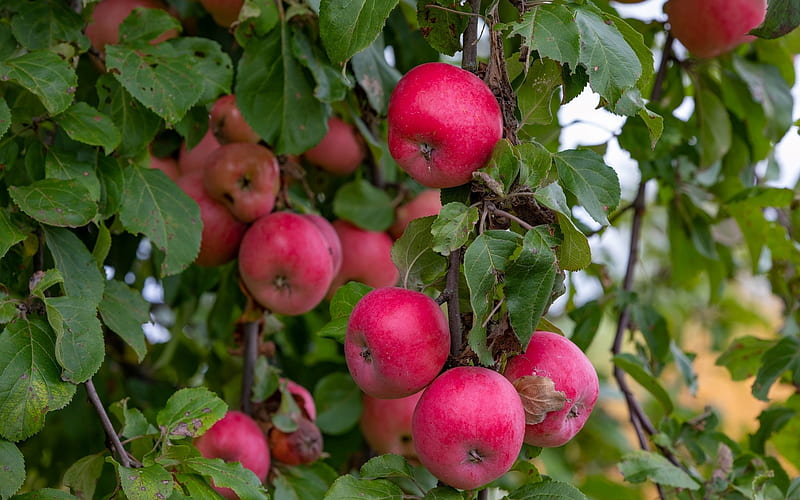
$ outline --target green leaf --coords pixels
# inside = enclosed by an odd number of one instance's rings
[[[578,346],[582,351],[586,351],[598,332],[603,317],[604,309],[597,300],[587,302],[567,313],[569,317],[575,324],[570,340]]]
[[[203,387],[185,388],[177,391],[169,398],[163,409],[158,412],[156,419],[158,426],[166,429],[168,435],[175,439],[183,437],[189,437],[193,438],[202,435],[216,422],[224,417],[228,409],[228,405],[214,393]]]
[[[166,276],[180,272],[193,262],[199,251],[202,223],[198,205],[160,170],[132,166],[124,170],[125,190],[120,209],[120,218],[126,229],[135,234],[141,233],[148,237],[158,249],[166,254],[160,268],[160,276]]]
[[[333,339],[340,343],[344,343],[344,339],[346,334],[346,329],[350,314],[358,301],[372,288],[362,283],[351,281],[338,288],[331,299],[329,307],[331,319],[327,324],[322,327],[318,333],[319,336]]]
[[[76,386],[61,379],[61,371],[55,357],[55,334],[46,322],[39,318],[29,318],[8,324],[0,336],[0,435],[8,440],[15,441],[27,438],[39,431],[43,426],[47,412],[62,408],[71,400],[76,390]]]
[[[791,371],[793,381],[800,384],[800,339],[793,337],[783,337],[761,357],[761,364],[752,387],[752,394],[757,398],[764,401],[768,401],[768,393],[773,384],[787,371]]]
[[[392,91],[401,77],[399,71],[388,64],[384,56],[384,46],[382,38],[378,38],[372,45],[354,55],[351,61],[351,65],[357,82],[364,91],[371,106],[379,115],[383,116],[387,113],[389,99]]]
[[[708,167],[721,160],[731,147],[732,135],[731,122],[726,108],[715,92],[706,88],[701,88],[695,97],[696,109],[700,131],[699,135],[700,163],[701,168]]]
[[[43,299],[46,297],[45,292],[51,287],[64,281],[63,277],[58,269],[50,269],[46,271],[38,271],[33,274],[29,280],[29,288],[31,295]]]
[[[324,46],[332,62],[337,63],[344,63],[355,54],[372,44],[381,32],[390,13],[397,4],[399,0],[321,0],[319,12],[320,34]]]
[[[466,244],[473,229],[479,218],[479,210],[475,207],[469,207],[459,202],[452,202],[444,205],[441,209],[431,228],[431,232],[434,238],[432,247],[433,251],[446,256]]]
[[[620,196],[620,186],[616,172],[604,162],[601,156],[590,150],[566,150],[555,154],[554,158],[558,173],[559,182],[564,188],[575,196],[593,219],[603,225],[609,225],[607,214],[618,206]]]
[[[767,442],[774,434],[780,430],[797,415],[797,411],[783,406],[775,406],[764,410],[758,415],[759,427],[757,431],[749,436],[749,441],[751,449],[756,453],[765,454],[765,447]]]
[[[549,303],[557,272],[556,257],[538,230],[534,229],[528,231],[523,239],[521,252],[508,263],[505,274],[505,293],[510,322],[512,327],[522,346],[527,346],[535,328]]]
[[[432,238],[431,229],[436,219],[434,215],[411,220],[403,234],[394,244],[391,251],[392,259],[400,273],[401,282],[404,288],[421,289],[437,280],[445,273],[447,266],[447,259],[433,251],[431,247]]]
[[[48,150],[45,159],[45,174],[47,179],[75,180],[85,186],[88,191],[92,201],[97,202],[101,200],[101,185],[93,164],[89,161],[82,158],[80,153],[72,150],[64,150],[52,148]]]
[[[573,11],[565,6],[558,4],[541,4],[527,11],[520,21],[510,25],[511,29],[509,36],[521,35],[524,42],[533,50],[537,51],[541,57],[548,58],[569,65],[573,71],[577,68],[580,51],[580,35],[575,20]]]
[[[735,70],[744,81],[749,89],[753,99],[762,107],[767,118],[765,135],[775,141],[780,140],[792,125],[792,112],[793,100],[790,86],[782,76],[778,68],[772,65],[747,61],[743,58],[734,55],[733,63]]]
[[[338,478],[333,484],[324,497],[324,500],[353,500],[357,499],[370,500],[401,500],[405,497],[399,486],[388,480],[379,480],[357,479],[351,475],[345,475]]]
[[[66,471],[62,481],[65,486],[69,487],[73,494],[82,499],[92,499],[105,462],[104,457],[104,453],[89,455],[81,458],[72,464]]]
[[[82,31],[84,23],[80,15],[67,4],[58,0],[45,0],[47,1],[26,2],[16,10],[16,14],[11,25],[15,37],[22,45],[31,50],[42,49],[49,49],[61,43],[71,43],[83,48],[88,46],[89,42]]]
[[[239,462],[226,463],[220,458],[213,459],[200,457],[195,457],[182,461],[185,467],[213,480],[214,486],[230,488],[237,494],[239,498],[256,500],[260,499],[267,500],[269,497],[260,480],[251,470],[246,468]]]
[[[316,86],[314,90],[314,96],[321,101],[328,103],[342,101],[353,84],[341,71],[330,64],[326,56],[308,37],[303,31],[293,30],[291,41],[293,56],[310,71],[316,82]],[[390,68],[384,61],[384,65]]]
[[[539,185],[548,175],[553,162],[551,154],[545,147],[538,143],[534,142],[526,142],[518,146],[517,150],[521,160],[519,182],[520,186],[525,186],[533,190],[539,187]]]
[[[203,84],[203,91],[198,102],[209,102],[221,95],[230,94],[233,78],[233,65],[230,55],[224,51],[218,42],[207,38],[183,36],[168,42],[180,53],[190,59]]]
[[[157,433],[158,431],[147,419],[139,409],[135,408],[128,408],[128,398],[112,403],[109,408],[110,412],[114,414],[121,423],[123,428],[119,430],[120,435],[127,438],[131,438],[144,435]]]
[[[571,484],[557,481],[547,481],[531,484],[527,484],[512,491],[504,500],[549,500],[553,499],[564,500],[586,500],[587,497],[581,491]]]
[[[177,123],[200,98],[205,90],[205,83],[203,77],[194,66],[195,59],[184,51],[179,51],[166,42],[161,44],[132,47],[118,44],[106,46],[106,60],[107,68],[128,92],[150,110],[171,124]]]
[[[77,227],[85,225],[97,215],[98,205],[92,198],[91,194],[84,184],[76,180],[43,179],[26,186],[9,186],[9,193],[16,204],[28,215],[38,221],[52,226],[67,227]]]
[[[505,272],[509,259],[516,250],[521,239],[520,235],[514,232],[497,230],[490,230],[482,233],[474,240],[466,250],[464,256],[464,273],[470,292],[470,301],[473,311],[473,317],[472,328],[469,334],[468,341],[471,348],[478,356],[481,363],[487,366],[493,362],[491,355],[486,346],[486,331],[483,324],[488,318],[500,285],[499,280],[499,275]]]
[[[552,59],[544,58],[531,63],[524,81],[517,92],[517,97],[520,114],[520,125],[531,124],[550,124],[553,119],[551,104],[553,93],[560,88],[563,80],[561,66]]]
[[[178,32],[181,28],[180,22],[164,9],[156,8],[149,7],[133,9],[119,25],[119,43],[132,46],[147,47],[151,41],[172,30]]]
[[[55,115],[67,109],[73,101],[75,92],[78,82],[77,75],[68,62],[55,53],[48,50],[34,50],[0,63],[0,81],[12,81],[16,83],[38,97],[49,113]]]
[[[800,466],[800,451],[797,446],[797,437],[800,430],[800,419],[795,417],[800,413],[800,396],[795,392],[786,402],[786,407],[794,412],[795,418],[788,419],[785,425],[780,428],[772,437],[772,442],[781,456],[787,460],[795,467]]]
[[[8,252],[8,250],[12,247],[26,238],[27,234],[20,229],[14,222],[10,214],[4,209],[0,209],[0,259]]]
[[[337,472],[324,462],[318,461],[302,467],[279,468],[273,483],[275,490],[273,500],[294,500],[317,499],[322,498],[338,476]]]
[[[462,492],[446,486],[439,486],[426,492],[422,500],[465,500]]]
[[[48,320],[56,334],[55,354],[58,362],[63,369],[61,376],[63,380],[78,384],[84,382],[90,378],[98,371],[104,360],[105,354],[105,345],[100,322],[97,317],[97,305],[90,300],[79,297],[65,296],[45,299]]]
[[[360,477],[367,479],[374,479],[392,477],[414,478],[414,472],[411,466],[405,457],[394,454],[386,454],[371,458],[360,468]]]
[[[78,500],[78,498],[64,491],[51,488],[44,488],[36,490],[24,494],[13,496],[14,500]]]
[[[167,498],[171,495],[174,486],[172,475],[161,465],[155,464],[139,468],[130,468],[113,462],[117,469],[122,489],[129,500],[147,500]]]
[[[26,479],[25,464],[24,457],[17,447],[13,443],[0,439],[0,463],[2,466],[0,469],[0,498],[9,498],[21,488]]]
[[[161,119],[137,100],[111,75],[107,73],[100,76],[96,84],[100,110],[107,114],[119,128],[121,139],[118,150],[119,154],[123,156],[132,156],[138,152],[145,150],[155,136],[161,124]]]
[[[8,105],[4,99],[0,98],[0,137],[2,137],[10,127],[12,119],[10,109]]]
[[[637,450],[624,456],[619,466],[626,481],[633,483],[640,483],[649,480],[665,486],[688,489],[693,491],[699,489],[699,485],[684,471],[671,463],[664,456],[651,452]]]
[[[150,321],[149,305],[144,299],[141,294],[132,289],[122,282],[117,280],[108,280],[106,284],[102,300],[99,305],[99,311],[106,326],[122,338],[135,352],[140,363],[146,354],[147,350],[142,324]]]
[[[725,367],[729,372],[732,380],[737,381],[744,380],[755,375],[761,366],[761,358],[766,351],[776,343],[771,340],[758,338],[751,336],[743,336],[735,339],[716,361],[716,365]]]
[[[571,212],[567,204],[566,197],[560,185],[556,183],[551,183],[535,191],[534,198],[542,205],[556,212],[556,216],[563,235],[563,241],[557,248],[559,268],[569,271],[576,271],[588,267],[591,263],[591,251],[587,236],[577,227],[572,219]]]
[[[671,414],[674,408],[671,398],[669,394],[655,377],[645,369],[640,360],[633,355],[628,353],[624,353],[613,356],[613,361],[615,365],[623,370],[635,380],[660,402],[667,415]]]
[[[89,301],[95,308],[100,302],[105,288],[105,280],[98,267],[96,261],[80,239],[70,230],[45,226],[44,231],[46,243],[57,267],[64,279],[64,287],[67,296],[80,297]]]
[[[651,149],[655,149],[657,143],[664,131],[664,120],[662,116],[644,107],[637,113],[646,126],[649,133],[650,143]]]
[[[794,30],[800,23],[800,5],[794,0],[769,0],[767,7],[767,13],[764,21],[758,26],[748,33],[763,38],[771,39],[778,38],[787,34]]]
[[[333,201],[333,210],[336,217],[347,220],[359,227],[372,231],[384,231],[388,229],[394,220],[394,209],[391,198],[385,191],[376,187],[364,179],[357,179],[342,186],[338,189]]]
[[[102,146],[108,156],[121,142],[121,134],[119,130],[109,117],[99,112],[85,102],[76,102],[66,110],[54,117],[54,121],[63,128],[69,137],[76,141],[95,146]]]
[[[653,357],[659,360],[664,360],[668,355],[670,348],[670,335],[666,319],[656,308],[649,304],[643,304],[638,302],[631,305],[630,309],[632,321],[644,337],[648,347]]]
[[[319,143],[327,132],[327,120],[330,113],[329,106],[315,98],[313,81],[292,54],[286,25],[281,23],[281,29],[270,32],[265,38],[252,39],[247,45],[238,65],[236,85],[234,91],[240,109],[244,118],[261,137],[272,146],[277,154],[300,154]]]
[[[427,42],[436,50],[441,53],[452,56],[462,49],[460,36],[466,29],[469,19],[465,14],[471,12],[470,5],[454,0],[438,0],[419,5],[417,11],[417,19],[419,28]]]
[[[488,177],[481,175],[481,180],[499,196],[504,196],[510,192],[512,186],[517,180],[520,172],[521,164],[518,151],[507,139],[501,139],[495,146],[493,150],[492,155],[486,167],[479,170],[481,174],[485,173]]]
[[[313,392],[314,400],[317,406],[318,414],[316,422],[321,431],[327,434],[337,435],[344,434],[358,423],[362,410],[362,396],[360,390],[348,373],[335,372],[325,376],[317,382]]]
[[[172,495],[169,500],[191,499],[192,500],[219,500],[220,494],[216,492],[207,480],[196,474],[182,473],[176,473],[175,478],[182,488],[175,488]],[[187,495],[183,495],[181,489],[187,492]]]

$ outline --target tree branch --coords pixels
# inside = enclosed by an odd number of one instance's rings
[[[477,73],[477,55],[478,33],[478,15],[480,11],[481,0],[470,0],[469,4],[474,15],[470,17],[467,27],[463,34],[462,68],[473,73]]]
[[[94,386],[92,379],[88,379],[84,384],[88,395],[89,400],[94,407],[100,419],[104,429],[112,445],[113,451],[117,456],[122,465],[129,468],[133,466],[139,467],[142,465],[137,462],[134,464],[131,459],[120,440],[119,436],[114,428]]]
[[[460,310],[459,299],[459,283],[460,267],[463,254],[463,249],[459,249],[451,252],[448,258],[448,268],[446,278],[446,287],[443,292],[448,308],[448,321],[451,339],[451,355],[456,358],[461,354],[462,339]]]
[[[250,415],[252,412],[252,394],[253,388],[255,367],[259,353],[258,350],[260,321],[248,321],[243,325],[244,337],[243,341],[244,345],[243,360],[242,383],[240,401],[240,407],[243,413]]]

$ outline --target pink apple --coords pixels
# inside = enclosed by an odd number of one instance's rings
[[[435,62],[418,65],[401,78],[391,95],[388,110],[388,143],[390,154],[409,175],[425,186],[433,188],[453,187],[470,182],[474,171],[484,166],[489,160],[495,145],[503,135],[503,120],[501,110],[492,92],[482,80],[470,72],[449,64]]]
[[[333,277],[333,263],[326,239],[313,223],[302,215],[286,211],[270,213],[256,220],[247,230],[239,248],[239,269],[241,278],[245,286],[254,299],[265,308],[277,314],[294,315],[304,314],[314,308],[324,297]]]
[[[741,44],[753,40],[753,36],[746,34],[761,23],[766,16],[767,0],[669,0],[664,6],[664,10],[668,17],[671,32],[693,55],[703,58],[712,58],[729,51]]]
[[[227,462],[240,462],[242,466],[250,470],[263,482],[266,478],[271,462],[270,452],[266,438],[258,424],[251,418],[242,412],[231,410],[226,413],[225,417],[215,423],[207,432],[195,439],[194,444],[203,456],[209,458],[220,458]],[[238,499],[237,495],[229,488],[214,487],[220,494],[229,499]]]
[[[525,413],[519,396],[513,385],[500,374],[487,368],[462,366],[450,369],[435,379],[423,393],[417,404],[412,420],[412,436],[420,461],[433,475],[450,486],[465,490],[478,488],[504,475],[513,465],[522,447],[525,430]]]
[[[97,51],[102,52],[107,44],[116,44],[119,40],[119,26],[135,8],[150,8],[166,10],[166,5],[158,0],[102,0],[95,5],[91,15],[91,19],[85,29],[85,33],[92,45]],[[178,33],[174,30],[170,30],[150,42],[154,44],[168,39],[177,37]]]
[[[219,97],[211,109],[210,114],[210,127],[218,140],[221,144],[236,142],[240,142],[259,143],[260,137],[250,126],[245,120],[238,107],[234,95],[230,94]]]
[[[293,396],[299,408],[304,412],[306,417],[313,422],[316,418],[317,413],[315,403],[311,394],[305,387],[289,379],[281,378],[281,383],[286,383],[286,387]]]
[[[239,13],[245,0],[200,0],[200,2],[209,13],[217,24],[226,28],[231,26],[234,22],[238,20]]]
[[[339,237],[342,248],[342,264],[330,287],[329,298],[342,285],[350,281],[358,281],[374,288],[392,286],[396,284],[399,278],[399,272],[391,257],[392,240],[388,233],[365,230],[343,220],[335,220],[332,224]]]
[[[181,144],[179,152],[178,163],[180,171],[184,174],[196,170],[203,170],[209,157],[220,145],[210,128],[200,141],[192,148],[188,149],[185,142]]]
[[[412,395],[428,385],[441,370],[449,354],[450,338],[447,320],[439,305],[431,298],[421,292],[395,287],[376,288],[362,297],[353,309],[347,325],[344,346],[345,359],[351,375],[358,386],[368,395],[379,398],[400,398]]]
[[[204,184],[210,196],[227,207],[238,220],[249,223],[273,210],[280,185],[280,172],[277,159],[271,151],[262,145],[244,142],[225,144],[214,150],[208,158],[204,170]]]
[[[200,251],[194,262],[199,265],[208,267],[222,265],[236,257],[240,243],[244,236],[247,226],[233,217],[226,207],[212,199],[204,189],[202,170],[180,176],[176,182],[180,188],[198,204],[203,225]]]
[[[332,224],[328,220],[321,216],[316,214],[305,214],[305,216],[314,223],[324,236],[328,244],[328,248],[332,258],[334,267],[334,275],[338,274],[341,268],[343,260],[343,254],[342,245],[338,235]]]
[[[328,131],[319,144],[305,152],[303,156],[307,161],[330,173],[343,176],[351,173],[359,167],[366,157],[366,147],[362,138],[355,129],[340,118],[333,116],[328,121]]]
[[[163,172],[175,182],[180,176],[180,172],[176,158],[170,157],[158,157],[150,153],[150,163],[149,167],[157,169]]]
[[[507,364],[503,374],[519,389],[525,404],[527,424],[525,434],[525,442],[533,446],[546,447],[561,446],[570,440],[581,430],[592,411],[598,397],[599,385],[597,373],[587,356],[570,340],[555,333],[544,331],[535,331],[524,354],[512,357]],[[530,405],[526,398],[532,398]]]
[[[396,210],[396,214],[395,221],[389,229],[389,233],[396,239],[401,236],[410,222],[415,219],[432,215],[437,215],[442,208],[439,190],[424,190],[411,200],[399,206]]]
[[[365,440],[374,451],[379,454],[385,454],[389,453],[403,456],[412,462],[419,462],[412,438],[411,429],[412,418],[417,402],[422,394],[422,390],[408,397],[393,399],[378,399],[365,394],[363,398],[363,410],[360,420],[360,427]]]

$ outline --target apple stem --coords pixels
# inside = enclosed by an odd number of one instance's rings
[[[259,326],[259,321],[249,321],[244,324],[244,347],[243,362],[242,381],[240,403],[240,407],[243,413],[251,416],[252,410],[252,396],[254,380],[255,368],[258,356]]]

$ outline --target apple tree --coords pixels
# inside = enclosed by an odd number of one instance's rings
[[[644,22],[608,0],[356,0],[2,0],[0,9],[0,499],[127,498],[421,499],[644,498],[800,499],[800,187],[778,182],[797,159],[778,155],[781,140],[797,133],[792,114],[800,3],[795,0],[668,0],[659,19]],[[567,145],[562,112],[588,91],[620,125],[601,142]],[[701,398],[743,380],[748,387],[733,406],[759,408],[742,431],[727,424],[733,415]],[[711,381],[701,369],[709,358],[726,375]]]

